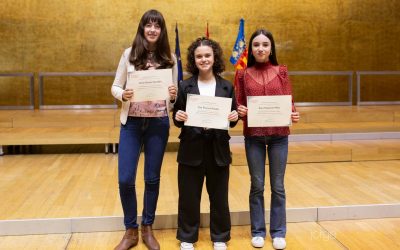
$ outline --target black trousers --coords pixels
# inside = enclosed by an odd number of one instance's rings
[[[226,242],[230,240],[230,233],[231,225],[228,198],[229,166],[216,166],[211,142],[207,141],[205,145],[203,163],[199,166],[191,166],[179,164],[178,169],[178,184],[179,194],[178,217],[178,222],[177,239],[184,242],[194,243],[198,241],[198,237],[200,222],[200,206],[201,196],[204,179],[206,177],[206,186],[210,202],[210,228],[211,240],[214,242]]]

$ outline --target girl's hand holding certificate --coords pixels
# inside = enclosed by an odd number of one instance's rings
[[[296,123],[300,120],[300,116],[299,112],[292,112],[291,116],[292,122]]]
[[[168,86],[168,90],[171,102],[172,101],[174,101],[177,95],[177,87],[174,85],[172,84]]]
[[[122,94],[122,99],[123,101],[127,101],[131,99],[132,98],[134,93],[133,89],[125,89]]]
[[[239,117],[243,117],[247,115],[248,108],[245,106],[241,105],[238,107],[238,111]]]
[[[187,113],[185,111],[179,110],[176,113],[175,118],[177,121],[182,122],[182,121],[185,122],[187,121],[188,117]]]
[[[235,110],[231,111],[231,112],[228,117],[228,119],[230,122],[234,122],[238,120],[239,116],[237,111]]]

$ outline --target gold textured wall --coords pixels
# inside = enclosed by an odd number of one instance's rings
[[[123,49],[130,46],[140,18],[145,11],[151,8],[159,9],[166,19],[171,48],[174,49],[174,24],[178,21],[182,57],[185,64],[186,48],[195,38],[204,35],[207,20],[211,38],[219,41],[224,50],[228,72],[233,69],[228,60],[237,35],[239,20],[242,16],[245,20],[245,33],[247,42],[255,28],[264,27],[272,31],[275,37],[279,63],[288,65],[290,71],[312,71],[400,70],[400,1],[396,0],[307,0],[297,1],[287,0],[217,1],[209,0],[197,1],[187,0],[179,1],[167,0],[145,1],[127,0],[123,1],[97,0],[80,1],[76,0],[63,1],[51,0],[1,0],[0,5],[0,72],[48,72],[115,71]],[[87,79],[48,78],[46,82],[46,103],[51,104],[63,103],[71,105],[80,100],[90,104],[112,102],[109,91],[112,79]],[[310,84],[306,78],[297,77],[293,78],[296,101],[338,100],[347,99],[346,80],[340,78],[340,82],[320,80]],[[0,78],[0,105],[11,102],[4,100],[11,97],[13,103],[25,104],[26,98],[27,79],[8,78]],[[377,97],[392,100],[399,99],[399,76],[393,81],[387,81],[376,91],[365,90],[365,98],[374,99],[370,95],[385,93]],[[36,97],[38,85],[36,80],[35,85]]]

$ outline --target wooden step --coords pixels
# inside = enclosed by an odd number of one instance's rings
[[[122,210],[118,193],[118,156],[110,154],[41,154],[37,155],[6,155],[1,158],[0,193],[1,191],[0,220],[46,218],[64,218],[110,216],[122,216]],[[335,206],[345,206],[375,204],[398,204],[400,200],[400,192],[397,192],[400,175],[400,160],[386,161],[340,162],[307,163],[291,164],[287,165],[285,182],[287,195],[287,208],[305,208]],[[165,153],[161,174],[160,192],[156,215],[172,215],[177,213],[178,192],[176,152]],[[250,176],[246,165],[237,166],[233,164],[230,168],[229,196],[230,212],[248,211],[249,207],[248,198],[250,187]],[[142,154],[139,161],[136,183],[138,201],[143,201],[144,184],[143,171],[144,158]],[[205,189],[202,194],[201,213],[209,213],[208,195]],[[266,200],[265,208],[269,208],[269,178],[266,178],[265,192]],[[138,211],[142,210],[144,202],[138,202]]]
[[[312,123],[337,122],[371,122],[376,121],[387,122],[391,122],[395,121],[398,116],[400,112],[400,105],[389,105],[385,106],[332,106],[310,107],[298,107],[297,109],[301,115],[301,119],[303,122]]]
[[[0,110],[0,128],[10,128],[13,126],[12,119],[13,121],[13,116],[15,115],[17,111],[9,110]]]
[[[87,110],[0,110],[0,145],[25,145],[81,143],[85,144],[96,143],[119,143],[120,111],[116,109],[91,109]],[[297,135],[314,134],[353,133],[388,132],[400,132],[400,105],[396,106],[370,106],[304,107],[298,107],[302,117],[301,121],[291,127],[291,134]],[[169,121],[171,125],[169,143],[169,148],[176,148],[180,129],[174,126],[172,120]],[[242,136],[243,125],[240,120],[236,127],[229,129],[230,136]],[[335,149],[331,152],[335,154],[339,149]]]
[[[341,133],[382,132],[396,132],[400,131],[400,122],[360,122],[328,123],[305,123],[301,122],[293,125],[290,129],[292,134],[324,134]],[[228,133],[232,136],[243,136],[243,123],[240,121],[234,128],[230,128]],[[171,125],[170,133],[174,138],[178,136],[180,132],[180,128]]]
[[[289,144],[288,163],[326,162],[356,161],[377,160],[387,160],[400,159],[400,139],[386,139],[384,140],[360,140],[338,141],[316,141],[290,142]],[[244,144],[240,143],[231,144],[232,157],[233,155],[232,165],[247,165],[247,163]]]
[[[12,118],[13,124],[12,128],[68,128],[91,127],[99,127],[110,128],[114,127],[114,118],[118,111],[111,109],[100,109],[98,110],[45,110],[23,111],[15,113]]]
[[[85,144],[110,143],[110,139],[109,135],[112,128],[102,127],[81,127],[61,128],[54,127],[50,128],[6,128],[0,129],[0,145],[37,145],[60,144]]]

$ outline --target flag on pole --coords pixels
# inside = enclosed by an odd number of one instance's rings
[[[237,37],[235,44],[233,48],[231,57],[230,58],[230,62],[234,65],[235,69],[236,70],[246,68],[247,64],[247,49],[245,41],[244,28],[244,19],[240,19],[239,31]]]
[[[209,38],[209,30],[208,23],[207,21],[206,34],[206,38]]]
[[[182,64],[180,50],[179,42],[178,27],[176,22],[175,35],[176,33],[175,42],[175,54],[177,58],[178,74],[178,83],[180,83],[183,79],[183,75]]]

